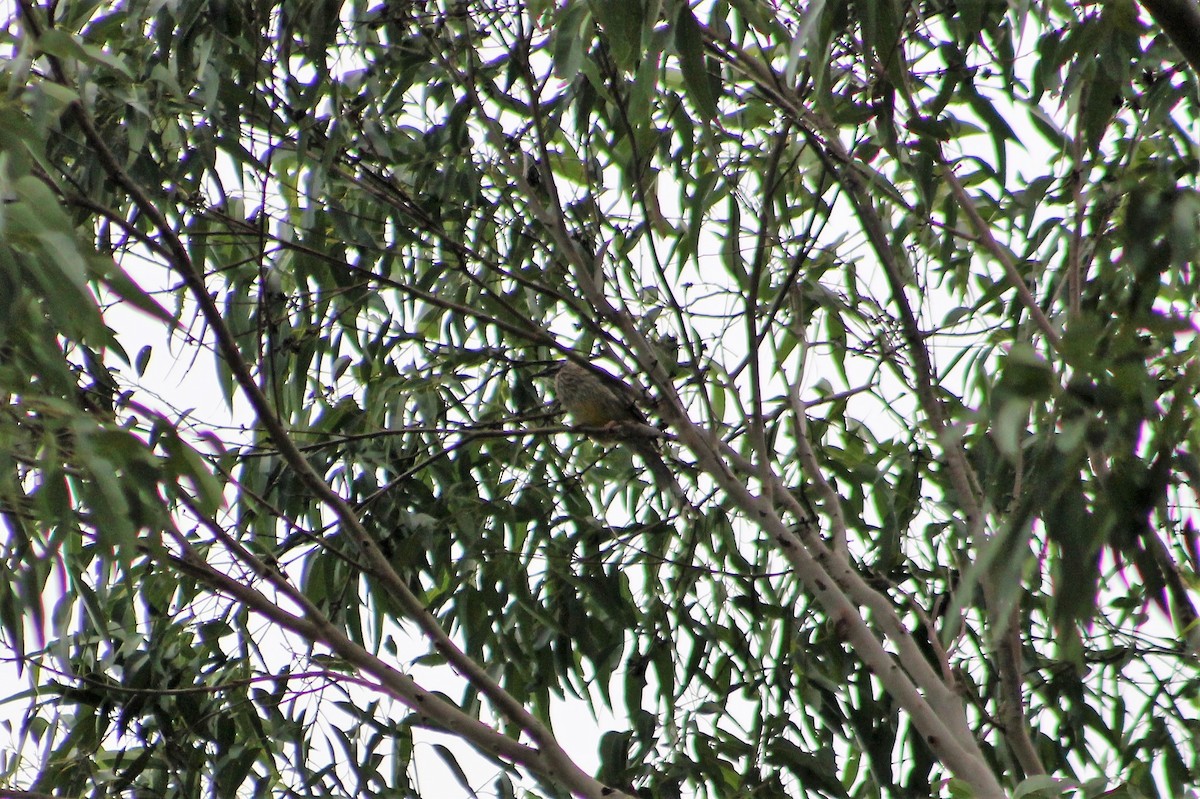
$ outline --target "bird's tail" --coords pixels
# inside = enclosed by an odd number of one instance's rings
[[[673,501],[683,512],[695,512],[689,499],[675,475],[666,463],[657,449],[654,441],[642,440],[632,442],[634,449],[650,471],[658,488],[671,495]]]

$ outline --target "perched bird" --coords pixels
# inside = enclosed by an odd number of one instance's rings
[[[585,368],[571,361],[563,361],[540,373],[554,376],[557,399],[562,407],[580,427],[589,428],[586,432],[601,443],[623,443],[639,455],[651,472],[660,488],[670,493],[682,507],[691,507],[685,493],[658,451],[657,444],[663,433],[648,423],[647,419],[638,406],[639,394],[624,382],[598,368]]]

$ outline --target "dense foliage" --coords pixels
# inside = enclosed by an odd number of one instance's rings
[[[1148,13],[1132,3],[855,0],[351,2],[24,2],[3,29],[0,113],[0,638],[12,664],[0,785],[55,796],[620,796],[677,797],[1182,796],[1199,785],[1196,493],[1200,464],[1197,406],[1198,101],[1193,71]],[[562,421],[542,369],[564,358],[599,365],[640,389],[687,503],[662,490],[632,447]]]

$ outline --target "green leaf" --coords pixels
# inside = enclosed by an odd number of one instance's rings
[[[717,118],[717,91],[714,87],[714,76],[711,76],[705,62],[703,37],[700,25],[687,3],[682,3],[674,25],[675,43],[680,65],[688,95],[700,114],[702,122],[710,123]]]
[[[153,348],[149,345],[145,345],[139,351],[134,361],[135,370],[139,377],[144,377],[151,357]]]
[[[78,58],[86,57],[80,44],[68,33],[55,27],[43,32],[37,41],[38,48],[43,52],[61,59]]]
[[[592,37],[583,34],[592,21],[588,9],[588,4],[581,2],[573,2],[565,5],[554,38],[554,60],[555,72],[561,79],[572,80],[580,72],[586,50]]]
[[[168,455],[167,464],[173,477],[187,479],[194,485],[199,495],[199,504],[201,511],[208,515],[214,514],[223,503],[223,487],[211,470],[198,453],[186,442],[181,439],[173,428],[167,428],[160,440],[161,445]]]
[[[900,41],[900,10],[895,0],[879,0],[875,2],[864,3],[861,8],[863,43],[871,50],[897,87],[902,89],[904,82],[898,79],[902,77],[901,67],[903,59],[903,48]]]
[[[77,454],[86,469],[85,478],[82,482],[82,492],[89,510],[94,516],[99,543],[127,569],[133,557],[132,549],[136,540],[136,525],[133,520],[130,505],[121,481],[122,468],[103,454],[101,448],[96,446],[95,431],[81,424],[77,425],[76,436]]]
[[[178,320],[134,281],[111,258],[98,258],[92,260],[93,268],[98,274],[101,281],[114,295],[142,312],[173,329],[178,328]]]
[[[1027,778],[1018,784],[1012,795],[1012,799],[1023,799],[1027,797],[1054,797],[1061,796],[1064,792],[1075,789],[1077,785],[1074,781],[1047,775],[1035,775]]]
[[[622,71],[627,71],[637,68],[642,52],[642,33],[644,26],[645,10],[642,0],[593,0],[590,4],[591,10],[607,35],[608,44],[618,68]]]
[[[433,748],[443,762],[449,769],[456,782],[472,797],[478,799],[477,795],[473,789],[470,781],[450,749],[443,745],[434,743]]]
[[[999,386],[1007,395],[1034,400],[1048,399],[1051,395],[1055,380],[1052,368],[1042,355],[1026,342],[1018,342],[1012,346],[1004,362],[1004,369]]]

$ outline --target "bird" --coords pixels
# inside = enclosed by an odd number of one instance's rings
[[[572,421],[600,443],[622,443],[637,453],[649,469],[660,489],[667,491],[684,508],[691,507],[686,494],[658,451],[658,443],[664,433],[650,424],[638,405],[641,395],[629,385],[598,367],[585,367],[567,359],[538,374],[553,375],[558,403],[571,417]]]

